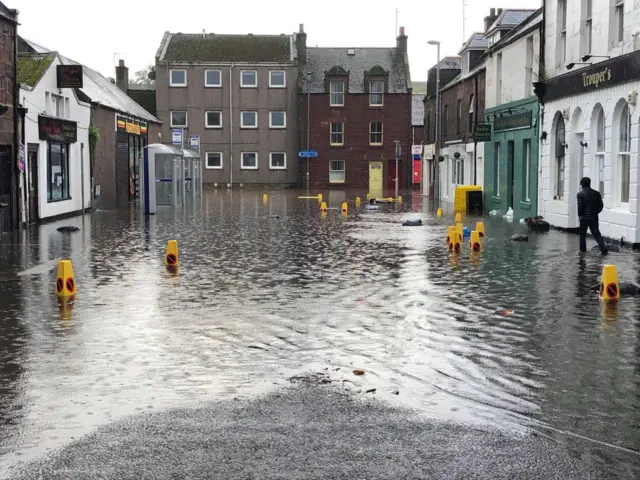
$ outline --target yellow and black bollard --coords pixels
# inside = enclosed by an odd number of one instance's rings
[[[615,265],[604,265],[603,267],[600,288],[600,299],[605,302],[610,301],[617,301],[620,297],[619,285],[616,267]]]
[[[76,286],[72,263],[70,260],[59,260],[58,265],[55,288],[55,292],[58,297],[66,298],[75,296],[76,292]]]
[[[455,218],[455,223],[461,223],[462,221],[462,217],[461,213],[456,213]]]
[[[464,233],[463,226],[464,225],[460,222],[456,223],[456,231],[458,234],[459,241],[462,242]]]
[[[474,252],[480,252],[481,250],[481,246],[479,233],[475,230],[471,232],[470,239],[470,243],[471,251]]]
[[[326,202],[322,202],[320,207],[320,211],[321,213],[326,214],[328,210]]]
[[[268,194],[264,193],[263,196],[263,203],[266,204],[268,203]]]
[[[361,201],[360,197],[356,197],[355,202],[355,204],[356,208],[360,208],[361,206]]]
[[[173,269],[177,268],[179,264],[178,245],[177,240],[169,240],[167,244],[165,255],[165,264],[168,269]]]
[[[457,233],[456,231],[456,227],[454,226],[449,226],[447,231],[447,235],[446,240],[447,245],[451,244],[455,237]]]
[[[478,222],[477,221],[475,230],[476,230],[481,238],[483,238],[485,235],[484,223],[482,222]]]
[[[322,203],[323,199],[323,195],[320,193],[317,195],[318,203]]]
[[[442,217],[443,213],[443,212],[442,208],[438,208],[436,213],[437,217]]]
[[[341,208],[341,213],[344,217],[345,216],[348,214],[348,206],[347,202],[343,202]]]

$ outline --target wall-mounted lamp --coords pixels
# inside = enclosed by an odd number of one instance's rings
[[[569,70],[573,69],[575,66],[576,65],[592,65],[592,63],[578,62],[574,62],[567,64],[566,67]]]
[[[581,146],[586,148],[587,146],[588,148],[588,142],[584,141],[581,141],[579,142]]]
[[[459,152],[456,151],[453,155],[456,159],[460,158],[460,156],[461,156]]]
[[[583,62],[587,62],[589,59],[594,58],[604,58],[609,59],[612,57],[608,56],[603,56],[587,54],[581,58]]]
[[[569,147],[568,143],[564,142],[561,143],[561,144],[564,148],[568,150],[569,148],[567,147]]]
[[[545,131],[542,132],[540,137],[541,141],[545,141],[547,139],[548,135],[549,134]]]

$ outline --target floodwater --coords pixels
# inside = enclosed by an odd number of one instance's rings
[[[18,462],[34,459],[111,422],[136,413],[259,394],[285,384],[290,376],[328,369],[356,382],[350,370],[361,367],[367,374],[356,379],[362,388],[376,388],[383,400],[410,406],[425,416],[468,424],[489,424],[506,429],[528,429],[574,449],[577,455],[594,459],[616,478],[633,478],[640,462],[640,298],[623,298],[615,307],[604,309],[590,287],[597,282],[604,260],[598,253],[577,254],[578,237],[560,232],[530,235],[529,242],[509,242],[513,232],[526,232],[526,226],[496,218],[484,218],[487,235],[482,253],[472,257],[466,244],[458,257],[448,254],[443,241],[453,215],[437,220],[427,199],[407,193],[404,206],[382,205],[378,212],[357,211],[351,202],[348,219],[340,218],[340,202],[355,198],[356,193],[323,192],[331,210],[323,219],[314,200],[297,199],[297,191],[269,191],[269,203],[263,205],[262,192],[205,190],[203,198],[178,209],[159,208],[157,215],[144,219],[134,210],[99,212],[34,228],[27,233],[4,235],[0,242],[0,479]],[[60,308],[53,293],[57,259],[71,258],[79,291],[74,306]],[[629,251],[611,254],[605,261],[615,264],[621,281],[639,282],[640,256]],[[180,267],[176,273],[167,272],[163,264],[165,244],[171,238],[179,241]],[[401,220],[423,218],[424,227],[402,227]],[[81,231],[61,234],[56,227],[75,224]],[[465,224],[472,227],[477,219],[467,218]]]

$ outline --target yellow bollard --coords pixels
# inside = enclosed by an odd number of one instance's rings
[[[327,213],[327,206],[326,202],[322,202],[320,208],[321,213]]]
[[[318,198],[318,202],[321,203],[322,203],[323,199],[323,196],[320,192],[317,197]]]
[[[347,215],[348,213],[348,206],[347,202],[343,202],[341,208],[341,214],[343,215]]]
[[[402,196],[398,196],[397,201],[398,204],[402,204],[403,201]]]
[[[389,196],[387,200],[389,203],[393,203],[394,202],[394,198],[390,196]]]
[[[360,208],[361,204],[361,200],[360,197],[356,197],[355,202],[355,204],[356,208]]]
[[[462,221],[462,217],[461,213],[456,213],[455,218],[455,223],[461,223]]]
[[[366,196],[367,201],[371,199],[371,194],[369,193],[367,193]]]
[[[454,233],[452,241],[449,242],[449,251],[456,254],[460,253],[461,249],[461,241],[459,237]]]
[[[485,236],[485,231],[483,222],[478,222],[477,221],[475,230],[476,230],[481,238]]]
[[[447,231],[447,235],[446,242],[448,246],[456,236],[456,227],[454,226],[449,226]]]
[[[170,268],[178,267],[179,263],[178,246],[177,240],[169,240],[167,244],[165,255],[165,265]]]
[[[604,301],[614,301],[619,300],[620,296],[617,272],[615,265],[604,265],[603,267],[600,288],[600,299]]]
[[[70,260],[59,260],[56,279],[55,292],[58,297],[70,297],[76,295],[76,286],[72,263]]]
[[[479,232],[475,230],[474,229],[471,233],[470,240],[470,246],[472,251],[475,252],[480,252],[481,248],[481,246]]]
[[[438,208],[436,213],[437,217],[442,217],[443,213],[443,212],[442,208]]]
[[[463,224],[461,223],[456,223],[456,231],[458,234],[460,242],[462,241],[463,237]]]
[[[268,203],[268,196],[265,192],[265,194],[263,194],[263,203],[266,204]]]

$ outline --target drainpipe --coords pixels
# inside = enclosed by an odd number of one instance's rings
[[[234,65],[235,64],[231,63],[229,71],[229,111],[230,115],[229,120],[230,124],[229,128],[230,132],[230,143],[229,166],[230,170],[229,183],[232,189],[233,181],[233,131],[234,127],[233,120],[233,72]]]
[[[478,100],[477,102],[478,94],[478,73],[474,77],[474,81],[475,85],[474,88],[474,92],[475,92],[473,101],[474,103],[474,125],[477,124],[478,116]],[[474,143],[473,166],[473,173],[474,171],[473,180],[473,185],[477,185],[477,147],[478,143],[476,140],[474,134]]]

